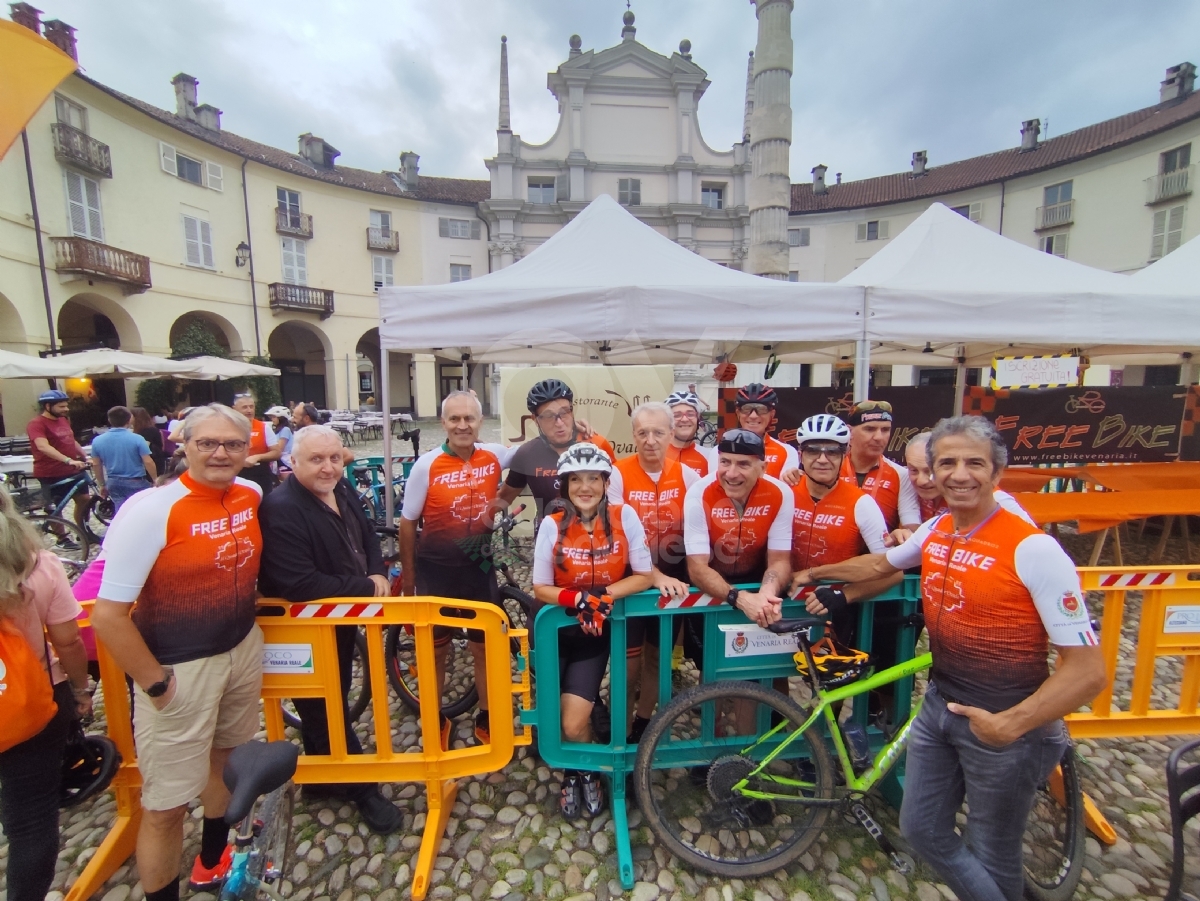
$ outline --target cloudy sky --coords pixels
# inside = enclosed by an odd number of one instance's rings
[[[618,43],[625,0],[253,0],[192,0],[186,4],[153,0],[44,0],[45,19],[59,18],[78,28],[80,60],[88,76],[161,107],[174,109],[171,77],[182,70],[200,79],[199,98],[222,109],[225,129],[295,152],[297,135],[311,130],[342,150],[339,163],[373,170],[397,168],[400,150],[418,151],[423,174],[486,178],[482,159],[494,155],[500,34],[509,39],[513,129],[530,143],[548,140],[557,125],[557,104],[546,89],[546,74],[566,59],[570,34],[581,34],[584,49],[603,49]],[[1017,145],[1021,120],[1040,117],[1052,136],[1154,103],[1165,68],[1183,61],[1200,62],[1200,3],[1157,0],[797,0],[793,20],[794,51],[792,180],[803,181],[818,162],[852,180],[907,169],[913,150],[927,149],[931,166]],[[748,0],[639,0],[633,3],[639,42],[668,55],[686,37],[712,83],[699,108],[699,123],[709,145],[725,149],[740,138],[747,52],[755,46],[755,14]]]

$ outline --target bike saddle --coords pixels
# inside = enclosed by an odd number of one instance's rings
[[[825,620],[820,617],[814,616],[803,616],[791,618],[782,619],[769,625],[767,629],[776,634],[782,634],[793,633],[807,630],[815,626],[824,626]]]
[[[247,816],[258,797],[267,794],[285,784],[295,773],[300,750],[290,742],[281,740],[269,742],[250,741],[234,748],[223,770],[223,780],[232,795],[224,819],[230,825],[235,825]]]

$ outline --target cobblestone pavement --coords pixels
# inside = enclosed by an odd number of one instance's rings
[[[630,809],[637,886],[625,894],[616,878],[613,824],[607,812],[592,821],[565,822],[555,804],[562,773],[548,769],[522,747],[503,771],[462,782],[433,876],[429,898],[462,901],[546,899],[597,901],[629,895],[636,901],[735,901],[850,901],[854,899],[951,901],[953,894],[923,865],[907,877],[895,872],[862,829],[835,816],[825,836],[791,868],[754,881],[726,880],[686,870],[656,846],[635,805]],[[1161,898],[1167,884],[1172,848],[1164,781],[1165,757],[1184,737],[1161,740],[1104,740],[1079,742],[1085,788],[1120,836],[1111,848],[1088,836],[1086,869],[1077,899]],[[409,897],[415,857],[426,815],[424,790],[414,785],[394,784],[382,789],[404,812],[404,828],[390,836],[371,835],[351,806],[299,800],[293,819],[294,847],[281,893],[291,901],[403,901]],[[62,817],[62,849],[50,901],[57,901],[92,856],[113,820],[116,805],[107,793]],[[1119,700],[1128,697],[1134,636],[1140,613],[1140,595],[1129,595],[1116,692]],[[116,872],[98,896],[105,901],[141,901],[144,895],[132,860]],[[1165,705],[1176,697],[1182,671],[1177,657],[1159,661],[1155,705]],[[420,743],[418,723],[392,696],[393,741],[408,748]],[[1200,847],[1193,822],[1187,850],[1190,891],[1200,892]],[[185,862],[198,852],[202,810],[196,807],[186,823]],[[1063,534],[1063,542],[1078,560],[1086,558],[1091,538]],[[871,807],[888,831],[896,830],[896,814],[878,800]],[[1129,563],[1143,562],[1153,541],[1126,543]],[[470,741],[471,719],[466,715],[456,722],[456,746]],[[3,896],[9,846],[0,842],[0,900]],[[369,709],[357,727],[365,740],[372,732]],[[1182,546],[1172,541],[1167,559],[1182,561]],[[433,447],[442,434],[429,428],[422,446]],[[208,894],[191,894],[196,901],[214,901]],[[1093,599],[1093,615],[1102,613]]]

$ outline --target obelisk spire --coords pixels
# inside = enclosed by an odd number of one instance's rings
[[[750,189],[750,225],[749,272],[774,279],[786,280],[788,276],[787,226],[791,192],[789,165],[792,125],[790,82],[793,66],[793,48],[791,22],[794,0],[754,0],[758,22],[757,43],[754,56],[753,104],[750,149],[753,176]]]
[[[499,96],[499,113],[498,128],[502,131],[511,131],[509,81],[507,45],[507,37],[502,35],[501,41]]]
[[[753,90],[754,70],[754,52],[750,50],[748,61],[745,94],[745,105],[743,131],[743,142],[749,142],[751,134],[751,119],[754,107],[754,94]]]

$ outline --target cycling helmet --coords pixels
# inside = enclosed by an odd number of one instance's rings
[[[62,775],[59,804],[60,808],[74,807],[93,797],[108,788],[119,768],[122,758],[114,743],[107,736],[83,734],[81,725],[76,721],[63,754]]]
[[[573,393],[569,386],[557,379],[545,379],[532,386],[527,395],[527,407],[531,413],[535,413],[539,406],[553,400],[565,399],[573,403]]]
[[[749,430],[739,428],[727,430],[722,436],[718,444],[718,453],[727,453],[753,456],[759,459],[765,459],[765,446],[762,438]]]
[[[39,405],[54,404],[69,400],[68,394],[60,390],[55,389],[46,391],[39,395],[37,401]]]
[[[869,658],[868,654],[842,644],[830,635],[827,635],[812,645],[810,649],[819,684],[826,689],[835,688],[852,682],[862,677],[867,670]],[[808,660],[802,649],[793,655],[800,675],[808,676]]]
[[[773,409],[777,407],[778,398],[774,389],[760,383],[752,383],[738,389],[736,395],[736,406],[740,407],[752,403],[763,404]]]
[[[803,421],[797,431],[796,441],[801,447],[805,442],[817,440],[826,440],[833,441],[842,445],[848,445],[850,438],[850,429],[840,418],[831,414],[823,413],[809,417]]]
[[[685,404],[692,406],[698,413],[702,413],[702,404],[698,396],[694,393],[690,391],[675,391],[666,398],[665,402],[668,406],[672,407],[676,405]]]
[[[572,446],[559,457],[558,464],[558,474],[560,478],[570,473],[577,472],[599,472],[609,477],[612,472],[612,464],[607,454],[596,445],[585,442],[581,442]],[[565,486],[565,479],[561,482]]]

